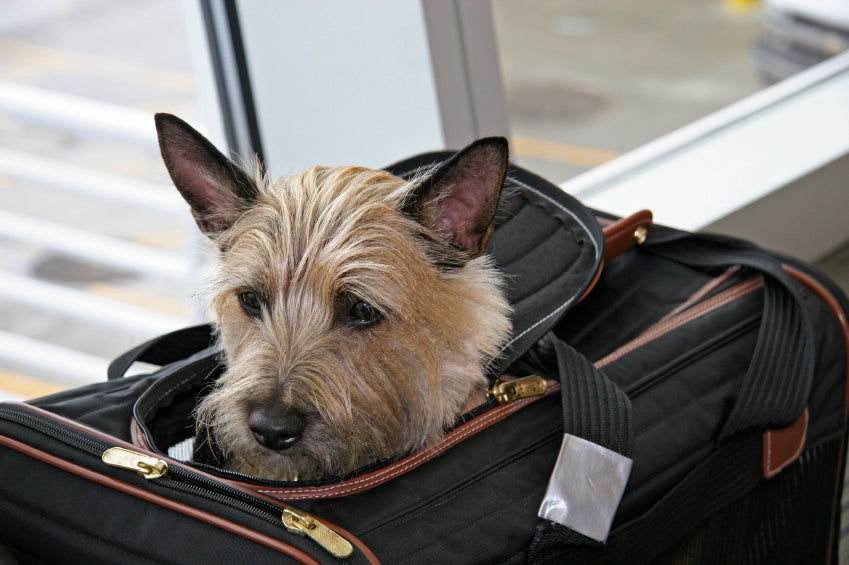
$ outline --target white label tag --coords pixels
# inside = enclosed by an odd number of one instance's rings
[[[618,453],[578,437],[564,434],[560,452],[538,515],[544,519],[554,521],[599,542],[606,542],[614,516],[623,495],[632,467],[632,460]]]

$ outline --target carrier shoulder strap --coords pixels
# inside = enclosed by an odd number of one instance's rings
[[[633,448],[633,443],[630,400],[620,388],[584,356],[550,332],[546,335],[538,346],[554,354],[561,385],[562,408],[565,437],[574,436],[630,459]],[[568,519],[564,521],[557,522],[547,519],[540,522],[529,550],[531,563],[541,559],[554,547],[558,552],[567,547],[600,547],[602,543],[576,530],[580,528]],[[605,520],[606,526],[600,529],[608,532],[610,523],[625,487],[630,469],[629,460],[626,469],[614,480],[615,472],[603,472],[604,477],[597,477],[601,506],[594,509],[584,508],[577,514],[596,513],[600,510],[607,518],[601,519],[599,514],[594,520],[596,525]],[[574,468],[574,461],[560,459],[567,456],[565,440],[548,488],[573,479],[558,474],[561,465]],[[621,467],[621,459],[605,457],[613,467]],[[575,503],[566,495],[562,502],[554,502],[555,507]],[[547,491],[543,507],[549,504]],[[585,522],[582,517],[577,522]]]
[[[780,261],[753,244],[733,238],[709,234],[689,234],[667,229],[654,230],[644,250],[687,265],[702,267],[720,267],[738,265],[750,268],[764,275],[764,300],[762,321],[754,352],[737,401],[720,434],[720,439],[725,440],[749,429],[778,429],[788,427],[800,417],[808,400],[814,377],[814,331],[804,306],[801,287],[784,269]]]
[[[597,549],[601,544],[558,524],[544,521],[538,528],[530,552],[531,562],[556,562],[566,554],[583,562],[609,562],[613,554],[622,557],[621,562],[640,562],[655,549],[669,546],[658,542],[658,534],[670,543],[687,533],[685,524],[676,518],[682,508],[695,513],[687,523],[697,523],[749,491],[763,477],[760,454],[763,430],[788,427],[803,413],[811,388],[814,372],[814,333],[804,307],[800,288],[777,259],[756,246],[733,238],[701,234],[692,234],[659,228],[642,249],[681,263],[698,267],[744,266],[764,274],[764,301],[762,322],[755,349],[736,401],[721,431],[719,448],[649,511],[638,519],[617,528],[603,551]],[[630,424],[630,403],[621,390],[581,354],[552,336],[553,343],[562,385],[564,430],[628,456],[633,439]]]

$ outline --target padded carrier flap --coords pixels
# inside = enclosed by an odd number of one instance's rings
[[[604,234],[594,214],[554,184],[522,168],[513,165],[509,169],[498,210],[493,222],[494,229],[486,250],[505,277],[505,290],[512,309],[513,336],[490,367],[492,377],[500,375],[546,333],[575,304],[585,295],[600,275],[604,254]],[[110,380],[121,378],[134,362],[141,361],[162,365],[184,358],[213,345],[212,328],[206,325],[183,329],[155,338],[132,349],[110,363],[108,374]],[[386,170],[405,179],[424,174],[431,168],[455,154],[449,151],[422,154],[389,166]]]
[[[604,249],[603,233],[593,214],[579,202],[548,181],[520,167],[511,165],[498,210],[493,223],[494,232],[486,248],[505,277],[508,300],[513,307],[513,336],[491,368],[492,375],[499,375],[536,342],[585,294],[597,277],[601,268]],[[407,180],[454,156],[452,151],[421,154],[386,167],[388,171]]]

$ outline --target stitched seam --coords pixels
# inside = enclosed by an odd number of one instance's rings
[[[442,441],[435,445],[421,450],[400,464],[386,468],[367,478],[353,480],[343,487],[339,485],[326,487],[317,487],[309,493],[310,497],[317,495],[320,497],[322,492],[333,491],[336,496],[347,494],[359,488],[367,488],[372,485],[394,477],[405,472],[434,457],[455,443],[475,433],[490,423],[490,420],[498,420],[502,413],[492,416],[486,415],[473,422],[459,434],[446,441]],[[259,490],[266,494],[274,494],[274,490]],[[306,495],[295,494],[291,499],[302,498]],[[513,411],[504,414],[505,416]]]
[[[200,370],[195,370],[187,377],[164,392],[148,407],[143,416],[145,420],[149,417],[153,410],[157,408],[160,402],[168,396],[175,390],[184,387],[185,384],[197,378],[197,377],[204,372]]]
[[[767,461],[764,462],[767,466],[765,476],[769,478],[773,477],[779,473],[790,464],[797,460],[804,448],[808,425],[808,413],[806,408],[803,414],[804,424],[801,436],[803,440],[799,442],[794,451],[789,457],[781,461],[774,462],[772,458],[773,452],[773,442],[774,432],[770,431],[766,432],[768,455]]]
[[[546,323],[551,318],[561,313],[579,298],[578,296],[572,296],[560,306],[518,335],[512,338],[500,351],[503,352],[518,340],[541,325]],[[584,232],[588,234],[591,233],[585,224],[577,218],[573,212],[553,199],[527,184],[516,179],[509,179],[513,182],[543,198],[564,212],[583,228]],[[596,241],[592,238],[587,238],[591,241],[595,253],[594,258],[597,260],[600,254],[600,250]]]
[[[772,431],[768,431],[764,434],[766,439],[765,446],[766,451],[764,465],[764,474],[766,478],[772,478],[774,475],[772,456],[773,452],[773,435]]]
[[[396,464],[385,468],[371,475],[340,484],[323,487],[313,487],[290,489],[256,489],[258,492],[286,500],[329,498],[350,494],[373,487],[408,471],[426,462],[486,427],[506,417],[543,397],[535,397],[511,403],[500,410],[496,408],[450,433],[439,442],[421,450]],[[548,385],[545,396],[559,389],[559,384],[553,382]]]
[[[636,338],[595,363],[596,367],[601,368],[615,361],[678,328],[710,312],[763,287],[763,277],[758,277],[739,284],[724,292],[693,307],[681,314],[662,323],[658,323],[641,334]]]
[[[711,280],[693,294],[692,296],[669,313],[660,320],[661,322],[669,319],[681,313],[704,298],[714,290],[732,278],[735,274],[741,270],[741,267],[737,266],[728,269],[721,275]]]

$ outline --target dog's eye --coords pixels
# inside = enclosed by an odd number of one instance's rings
[[[384,315],[374,306],[362,300],[355,301],[350,309],[349,314],[354,323],[361,327],[370,326],[380,321]]]
[[[259,317],[262,312],[262,299],[258,293],[251,291],[245,291],[238,294],[238,298],[241,306],[245,312],[247,314],[252,317]]]

